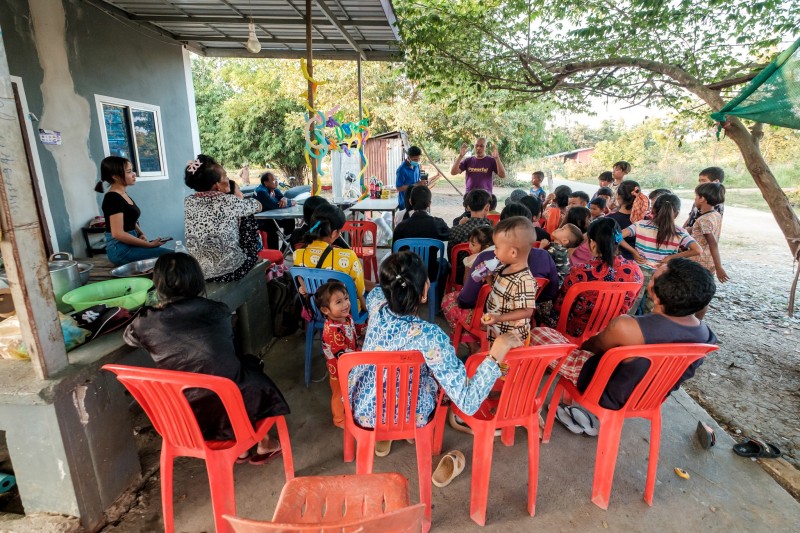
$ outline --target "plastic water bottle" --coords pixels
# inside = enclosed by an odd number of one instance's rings
[[[183,245],[182,241],[176,241],[174,251],[177,253],[181,253],[188,254],[187,248]]]

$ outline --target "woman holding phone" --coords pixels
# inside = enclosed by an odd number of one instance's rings
[[[126,192],[128,187],[135,184],[137,177],[129,160],[121,157],[112,156],[104,158],[101,164],[101,179],[95,187],[95,192],[103,193],[103,182],[110,185],[103,199],[102,208],[106,223],[106,251],[109,261],[116,265],[120,265],[160,256],[171,251],[161,246],[172,238],[157,238],[152,241],[148,240],[138,223],[141,211],[131,197]]]

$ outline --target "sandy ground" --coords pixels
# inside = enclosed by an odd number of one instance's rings
[[[720,245],[724,266],[732,281],[718,285],[718,291],[705,318],[719,338],[720,349],[708,358],[695,377],[684,385],[687,391],[724,427],[735,437],[752,435],[775,444],[785,453],[785,458],[796,465],[800,465],[800,361],[800,308],[792,319],[787,316],[788,295],[794,273],[789,249],[772,215],[758,210],[731,206],[726,208]],[[449,224],[461,211],[461,198],[446,182],[440,181],[434,188],[433,215],[441,217]],[[565,184],[576,190],[583,190],[592,195],[598,186],[583,183],[555,180],[554,186]],[[500,187],[495,189],[501,209],[512,188]],[[688,200],[683,202],[679,224],[685,220],[691,206]]]

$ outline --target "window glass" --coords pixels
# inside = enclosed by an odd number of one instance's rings
[[[134,170],[136,170],[136,160],[133,156],[133,146],[130,132],[131,130],[127,111],[126,107],[103,104],[103,111],[106,130],[108,141],[109,155],[123,157],[133,162],[134,166]]]
[[[145,110],[131,109],[131,114],[133,118],[133,128],[139,164],[139,172],[161,172],[161,159],[157,134],[156,117],[155,112]]]

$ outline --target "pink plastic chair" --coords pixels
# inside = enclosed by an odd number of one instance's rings
[[[614,475],[616,461],[623,424],[626,418],[646,418],[651,422],[649,459],[644,499],[648,506],[652,504],[657,469],[661,430],[661,406],[669,393],[689,366],[712,351],[717,350],[717,346],[705,344],[680,344],[676,343],[618,347],[608,351],[602,357],[594,375],[585,392],[581,394],[572,383],[564,379],[560,379],[551,398],[543,438],[544,443],[549,442],[557,406],[565,392],[579,404],[597,417],[600,423],[592,491],[592,502],[603,509],[607,509]],[[626,358],[639,357],[650,360],[650,367],[621,410],[609,410],[600,406],[599,401],[614,371]]]
[[[562,303],[559,319],[556,329],[569,340],[581,347],[584,341],[605,328],[612,319],[626,312],[625,303],[626,295],[632,293],[631,304],[641,289],[642,284],[635,282],[618,282],[592,281],[578,283],[569,288]],[[593,292],[597,294],[590,317],[582,334],[577,337],[573,337],[567,333],[569,314],[576,299],[581,295]]]
[[[234,382],[226,378],[196,373],[136,367],[114,364],[101,367],[116,374],[118,379],[139,403],[163,439],[161,454],[161,488],[164,526],[167,533],[174,533],[173,490],[173,462],[175,457],[185,456],[205,459],[207,467],[216,532],[231,532],[229,525],[223,518],[224,514],[236,515],[234,488],[233,465],[238,457],[261,441],[273,424],[277,425],[287,483],[295,476],[291,445],[284,416],[272,417],[261,420],[253,427],[246,412],[240,391]],[[193,388],[207,389],[214,392],[222,401],[232,425],[235,441],[205,441],[184,391]]]
[[[284,531],[301,532],[329,532],[333,533],[358,531],[367,533],[406,532],[418,532],[422,530],[425,504],[410,505],[408,481],[398,473],[335,476],[312,476],[295,478],[287,483],[284,487],[271,522],[249,520],[225,515],[236,533],[254,533]]]
[[[441,390],[433,418],[423,427],[416,427],[416,413],[420,382],[420,374],[425,362],[421,353],[417,351],[388,352],[377,351],[373,352],[353,352],[345,354],[338,360],[338,370],[345,410],[344,449],[344,462],[351,462],[356,458],[357,474],[370,474],[373,470],[375,446],[376,442],[386,440],[415,439],[421,502],[425,504],[425,532],[430,528],[432,491],[432,454],[441,454],[442,438],[446,411],[440,404],[443,394]],[[376,367],[376,428],[362,428],[354,422],[348,387],[349,372],[357,365],[370,365]],[[354,441],[358,445],[354,452]]]
[[[347,220],[341,231],[349,233],[350,241],[350,247],[362,261],[365,273],[365,277],[374,281],[378,281],[377,244],[377,224],[371,221],[355,220]],[[368,245],[364,244],[364,238],[365,234],[371,234],[372,244]]]
[[[469,243],[461,243],[454,246],[451,251],[450,258],[450,263],[451,267],[446,286],[445,292],[460,291],[463,287],[463,279],[462,283],[458,283],[457,276],[457,269],[459,254],[463,254],[465,252],[469,253]],[[464,272],[466,276],[466,267]]]
[[[476,413],[471,416],[464,414],[453,403],[452,410],[472,428],[474,436],[470,501],[470,516],[478,525],[485,526],[485,520],[493,451],[494,434],[496,429],[502,429],[502,442],[507,446],[513,445],[515,427],[522,426],[528,431],[528,512],[532,517],[535,513],[538,473],[539,441],[539,414],[551,385],[564,359],[577,346],[570,344],[560,344],[518,348],[510,351],[503,361],[510,366],[505,380],[498,380],[500,392],[499,400],[486,400]],[[474,375],[478,367],[486,358],[486,353],[471,355],[466,364],[468,377]],[[552,372],[544,387],[540,387],[546,369],[552,361],[559,361],[556,370]]]

